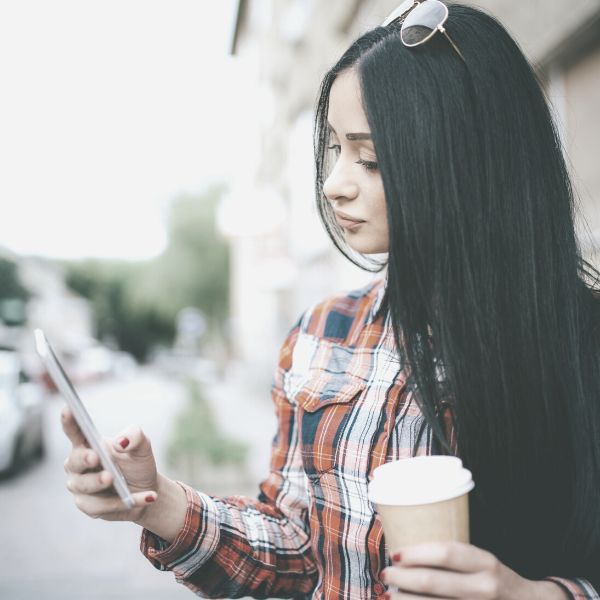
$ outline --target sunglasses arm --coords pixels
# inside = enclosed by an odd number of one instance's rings
[[[451,38],[447,33],[443,25],[438,25],[437,29],[446,37],[454,49],[466,65],[466,62],[462,54],[456,45]]]

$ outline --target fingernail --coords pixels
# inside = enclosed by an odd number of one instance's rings
[[[400,562],[401,560],[401,554],[400,552],[396,552],[396,553],[392,555],[392,561],[395,562]]]
[[[119,445],[124,449],[127,448],[130,442],[128,438],[124,437],[119,441]]]
[[[147,495],[145,498],[145,502],[147,503],[151,503],[155,501],[155,497],[152,495]]]

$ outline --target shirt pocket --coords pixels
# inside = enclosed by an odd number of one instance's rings
[[[314,478],[330,471],[343,462],[342,452],[350,433],[352,416],[355,410],[358,399],[366,388],[366,382],[344,373],[331,373],[323,371],[313,371],[310,378],[300,387],[295,396],[298,409],[299,436],[304,469],[309,478]]]

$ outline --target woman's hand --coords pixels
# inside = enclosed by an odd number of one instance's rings
[[[494,600],[568,600],[569,596],[556,584],[546,581],[534,581],[523,578],[503,564],[491,553],[469,544],[454,542],[446,542],[410,546],[403,548],[393,556],[393,566],[387,568],[382,571],[382,579],[387,585],[395,587],[399,591],[387,593],[392,600],[413,600],[425,598],[447,599]]]
[[[142,518],[146,509],[157,499],[158,475],[150,441],[138,427],[130,427],[114,440],[104,440],[111,457],[122,471],[136,505],[131,509],[127,508],[112,486],[113,480],[111,473],[102,469],[98,455],[88,445],[70,410],[66,406],[61,413],[63,430],[72,443],[72,449],[64,464],[65,470],[68,475],[67,488],[73,495],[76,506],[89,517],[115,521],[136,521]]]

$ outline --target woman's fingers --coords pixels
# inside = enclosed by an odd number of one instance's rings
[[[100,464],[99,458],[95,451],[85,447],[75,447],[73,449],[64,463],[64,468],[67,473],[84,473],[84,472],[99,468]]]
[[[138,426],[131,426],[124,430],[117,438],[111,440],[103,439],[103,448],[120,468],[131,491],[136,491],[132,495],[135,504],[132,509],[125,505],[113,487],[113,475],[104,469],[97,452],[88,446],[69,409],[65,408],[62,413],[63,429],[73,444],[73,448],[64,464],[65,470],[69,476],[66,487],[73,495],[74,502],[79,510],[90,517],[114,521],[119,520],[135,521],[145,512],[145,508],[158,497],[155,491],[139,492],[138,490],[156,490],[158,485],[156,467],[150,441]]]
[[[466,598],[492,598],[494,584],[492,578],[482,574],[468,574],[431,568],[427,569],[415,567],[410,568],[392,567],[385,570],[384,582],[389,585],[395,586],[404,594],[409,593],[435,597]]]
[[[394,565],[381,571],[384,583],[398,587],[401,599],[407,594],[419,595],[427,597],[478,598],[483,599],[500,597],[499,591],[502,581],[502,573],[501,564],[495,556],[484,550],[469,544],[454,542],[439,542],[405,547],[392,556]]]
[[[66,405],[61,412],[61,421],[63,430],[71,442],[74,448],[81,447],[89,447],[86,439],[75,420],[73,414],[69,408]]]
[[[147,458],[152,457],[152,450],[150,440],[143,432],[139,426],[131,425],[121,432],[113,441],[113,448],[120,453],[126,453],[134,458]]]
[[[101,518],[110,519],[111,516],[118,516],[125,515],[137,509],[143,508],[153,503],[156,499],[157,495],[155,491],[148,491],[131,494],[136,505],[133,509],[129,509],[117,495],[107,497],[98,495],[76,494],[74,496],[75,503],[78,509],[87,515],[93,518]]]
[[[74,494],[95,494],[107,490],[112,486],[113,478],[111,474],[107,471],[101,471],[99,472],[87,473],[76,475],[67,480],[66,486],[69,491]]]
[[[494,570],[497,560],[492,554],[473,545],[459,542],[436,542],[405,547],[399,553],[400,557],[399,566],[404,567],[432,567],[468,573],[472,573],[487,570]]]

